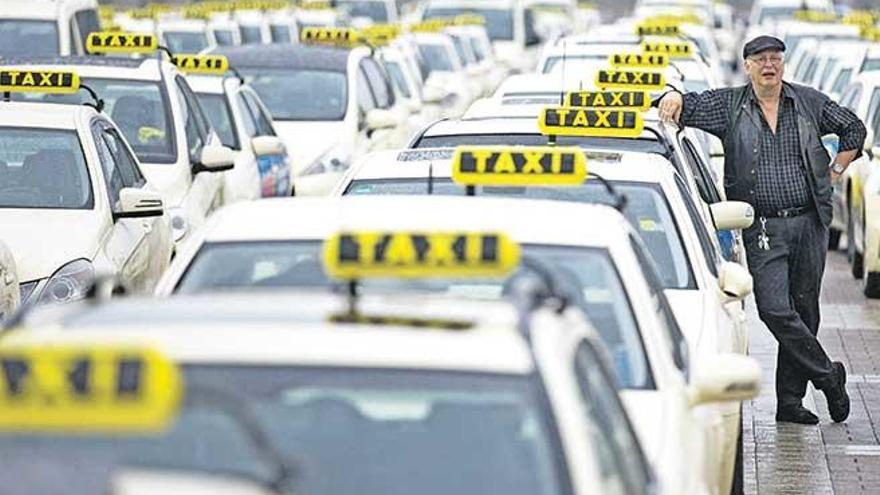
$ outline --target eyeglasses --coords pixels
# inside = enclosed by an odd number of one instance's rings
[[[782,55],[767,55],[760,57],[751,56],[747,58],[756,63],[763,65],[769,62],[775,65],[780,65],[784,59]]]

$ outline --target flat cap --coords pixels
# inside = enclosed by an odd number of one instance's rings
[[[745,44],[743,48],[743,59],[755,54],[770,50],[773,51],[785,52],[786,47],[783,41],[775,37],[763,35],[755,38]]]

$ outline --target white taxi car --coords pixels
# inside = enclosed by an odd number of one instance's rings
[[[422,18],[426,19],[455,17],[464,14],[473,14],[483,17],[489,38],[492,42],[496,59],[515,73],[532,71],[537,59],[539,46],[543,41],[536,30],[534,11],[519,0],[429,0],[423,8]]]
[[[141,292],[151,290],[170,260],[173,245],[161,195],[141,173],[141,168],[124,135],[107,115],[96,110],[101,105],[90,99],[91,105],[11,102],[0,103],[0,212],[3,240],[11,250],[17,266],[22,303],[44,303],[67,302],[81,298],[90,287],[96,273],[114,274],[128,289]],[[81,90],[79,80],[75,72],[38,70],[30,67],[14,68],[3,67],[0,71],[0,89],[11,92],[50,92],[71,94]]]
[[[17,309],[20,303],[20,290],[17,266],[14,258],[7,245],[0,240],[0,322],[10,317]]]
[[[717,459],[719,414],[715,408],[691,409],[683,395],[685,373],[690,369],[687,349],[658,283],[646,280],[644,270],[653,270],[645,253],[639,262],[634,253],[643,249],[625,219],[609,207],[489,198],[409,197],[404,198],[386,197],[355,197],[336,202],[324,199],[279,200],[237,205],[223,209],[203,228],[203,241],[193,243],[177,258],[157,289],[158,294],[214,293],[229,290],[325,286],[328,282],[320,261],[320,242],[339,229],[385,230],[395,228],[500,230],[522,245],[525,259],[536,259],[564,272],[564,279],[578,285],[584,307],[612,353],[619,378],[626,389],[624,399],[649,456],[671,493],[702,493],[716,471],[710,460],[696,468],[692,459]],[[404,284],[403,288],[435,290],[476,299],[496,299],[515,285],[510,281],[441,283],[437,282]],[[283,226],[272,225],[269,218],[307,209],[316,215],[298,218]],[[588,218],[581,228],[562,228],[562,218]],[[657,422],[656,408],[666,410],[669,421]],[[358,291],[382,290],[385,286],[360,285]],[[425,163],[407,163],[420,171],[425,172]],[[694,430],[695,421],[705,427]]]
[[[224,174],[223,197],[224,204],[245,200],[251,200],[263,197],[288,196],[293,192],[290,174],[290,167],[285,145],[277,135],[271,116],[254,90],[239,77],[223,77],[227,69],[221,65],[219,71],[208,70],[206,74],[220,72],[220,75],[200,75],[206,72],[186,70],[189,83],[199,100],[222,144],[236,153],[235,167]],[[210,59],[218,56],[203,56],[196,58]]]
[[[378,297],[355,288],[350,296],[280,291],[176,297],[165,300],[133,300],[80,306],[52,315],[35,312],[7,334],[3,345],[34,345],[52,340],[55,345],[86,339],[117,344],[145,339],[185,367],[186,404],[199,404],[198,394],[206,385],[215,405],[232,391],[257,412],[249,425],[266,424],[275,435],[265,436],[264,446],[281,453],[269,459],[310,459],[308,475],[285,463],[279,474],[296,474],[296,484],[317,493],[339,493],[345,485],[387,494],[393,488],[412,490],[458,490],[497,493],[656,493],[655,481],[616,389],[605,351],[577,303],[541,263],[522,261],[525,267],[501,302],[469,297],[383,290]],[[344,229],[332,233],[323,227],[321,237],[282,256],[266,258],[251,269],[264,270],[308,261],[321,267],[319,284],[327,286],[324,270],[340,284],[360,288],[395,280],[427,287],[451,283],[463,290],[491,292],[502,298],[500,283],[520,265],[520,248],[504,233],[493,230],[502,215],[485,222],[440,222],[427,231],[417,215],[404,215],[408,220],[359,215],[363,210],[350,209],[354,220],[380,220],[359,224],[370,231],[355,230],[353,224],[333,223]],[[694,383],[694,403],[743,395],[722,390],[733,383],[751,386],[759,373],[753,366],[737,364],[712,377],[722,381]],[[296,198],[235,205],[226,211],[259,204],[271,207],[308,203],[334,205],[376,202]],[[226,456],[220,447],[200,457],[200,465],[213,465]],[[163,465],[176,466],[189,452],[163,454]],[[242,267],[255,260],[256,252],[245,243]],[[335,469],[342,462],[353,465],[346,474],[318,475]],[[387,239],[387,251],[369,249],[371,240]],[[438,206],[459,201],[444,198],[421,198],[420,204],[436,199]],[[225,436],[195,435],[217,445]],[[408,257],[404,252],[417,248],[426,256]],[[449,477],[450,462],[459,463],[455,477]],[[238,465],[250,465],[234,448]],[[602,264],[603,255],[582,254]],[[289,481],[279,477],[273,487]],[[667,441],[668,450],[681,449]]]
[[[258,94],[273,117],[276,130],[283,141],[291,158],[292,178],[297,196],[328,194],[340,179],[342,173],[353,161],[369,151],[401,146],[408,137],[404,124],[411,111],[396,99],[390,80],[379,62],[363,46],[349,49],[318,46],[274,44],[256,47],[246,46],[218,49],[216,53],[227,56],[231,66],[235,67]]]
[[[21,56],[36,56],[81,55],[85,53],[86,38],[91,32],[100,30],[97,0],[4,0],[0,12],[0,57]]]
[[[191,229],[201,224],[211,211],[222,203],[222,172],[234,168],[234,152],[222,145],[183,74],[172,63],[151,58],[141,60],[118,57],[84,57],[80,58],[6,60],[4,64],[27,64],[35,68],[75,70],[84,82],[100,94],[106,106],[106,112],[119,127],[140,161],[142,169],[150,183],[161,192],[171,220],[175,242],[179,243]],[[98,39],[117,40],[133,37],[147,44],[129,49],[141,52],[155,50],[154,36],[119,33],[94,33]],[[63,101],[75,100],[77,95],[67,95]],[[60,99],[52,94],[48,99],[55,101]]]
[[[747,330],[741,301],[751,293],[751,276],[742,265],[722,261],[717,246],[683,181],[666,159],[652,153],[587,152],[590,168],[629,198],[628,205],[623,211],[647,247],[659,270],[662,284],[689,346],[695,370],[711,368],[719,352],[745,353],[747,349]],[[407,195],[428,193],[462,195],[466,189],[451,182],[451,149],[418,149],[408,151],[373,154],[351,169],[336,194],[353,195]],[[733,479],[740,427],[740,410],[738,404],[721,404],[716,409],[723,419],[714,425],[716,485],[721,493],[727,493]],[[539,188],[513,187],[485,188],[484,194],[524,198],[541,198],[579,202],[609,202],[609,197],[600,183],[588,181],[582,188]],[[722,201],[711,208],[720,228],[742,228],[753,220],[743,209]],[[573,144],[559,139],[559,145]]]

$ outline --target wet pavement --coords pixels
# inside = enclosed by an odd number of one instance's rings
[[[880,300],[868,300],[862,295],[858,282],[850,275],[845,256],[841,251],[829,254],[822,295],[822,322],[819,339],[832,359],[842,361],[848,372],[847,388],[852,402],[852,413],[844,424],[831,423],[823,394],[811,388],[804,404],[820,416],[820,424],[816,426],[785,424],[776,425],[775,419],[775,399],[773,375],[776,355],[776,342],[751,308],[750,354],[761,362],[764,374],[761,397],[744,405],[744,453],[745,487],[746,494],[880,494],[880,348]]]

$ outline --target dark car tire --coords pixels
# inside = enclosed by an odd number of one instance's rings
[[[851,272],[854,278],[859,279],[863,278],[863,258],[856,248],[852,233],[855,231],[854,223],[851,209],[848,216],[848,230],[847,250],[848,260],[851,266]]]
[[[737,442],[737,447],[733,477],[731,486],[730,495],[744,495],[744,464],[742,416],[742,411],[740,414],[740,419],[739,432]]]

